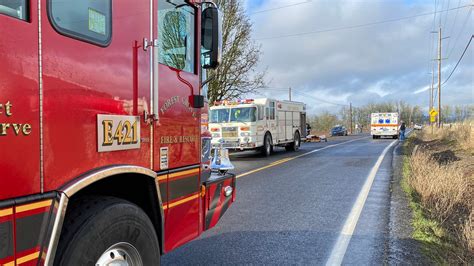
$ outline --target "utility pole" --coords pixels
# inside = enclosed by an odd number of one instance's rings
[[[351,101],[349,107],[349,111],[350,115],[349,113],[350,119],[350,132],[351,136],[353,132],[353,124],[351,123],[353,123],[352,119],[353,121],[352,110],[352,105]]]
[[[292,94],[292,90],[290,86],[289,89],[289,101],[293,100],[291,98]]]
[[[432,80],[430,90],[430,97],[429,108],[429,112],[433,109],[434,105],[434,76],[435,66],[433,63],[432,68],[432,73],[431,71],[432,76]]]
[[[441,59],[441,53],[442,49],[441,48],[442,38],[441,27],[439,27],[439,31],[438,34],[439,38],[438,51],[438,115],[437,119],[438,124],[437,125],[439,129],[441,126]]]
[[[438,61],[438,86],[437,90],[438,104],[437,113],[438,111],[437,118],[437,128],[441,127],[441,118],[442,120],[441,111],[441,64],[442,60],[446,59],[447,58],[442,58],[441,54],[442,52],[442,40],[450,37],[442,37],[442,30],[440,25],[438,32],[430,32],[433,33],[438,33],[438,55],[436,59],[433,59]],[[432,99],[433,99],[434,95],[434,86],[432,86],[433,88]],[[433,76],[432,85],[434,82],[434,70],[433,72]],[[432,100],[431,99],[433,108],[434,106],[434,101]]]

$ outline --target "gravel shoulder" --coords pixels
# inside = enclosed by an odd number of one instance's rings
[[[419,242],[412,238],[413,230],[412,224],[413,216],[412,211],[409,205],[409,201],[407,196],[401,185],[403,177],[403,150],[402,143],[401,141],[393,151],[392,169],[393,169],[391,184],[391,199],[390,206],[388,255],[385,263],[391,265],[405,265],[409,264],[426,265],[430,265],[431,261],[422,254],[421,250],[421,245]]]

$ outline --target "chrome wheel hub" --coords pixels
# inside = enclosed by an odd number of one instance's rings
[[[95,264],[97,266],[141,266],[143,265],[140,254],[136,248],[132,245],[128,243],[124,242],[119,242],[121,243],[114,244],[103,253]]]

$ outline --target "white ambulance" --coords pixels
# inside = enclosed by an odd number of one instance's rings
[[[389,112],[385,113],[371,113],[371,134],[374,139],[383,137],[383,136],[395,138],[398,138],[399,134],[399,114],[396,112]]]
[[[298,150],[302,138],[306,137],[306,105],[300,102],[288,101],[281,101],[265,98],[258,99],[248,99],[244,100],[215,102],[210,109],[209,116],[209,127],[212,134],[212,142],[213,146],[222,145],[226,148],[233,150],[237,150],[260,149],[264,155],[269,156],[272,152],[274,146],[280,146],[284,147],[289,151],[293,151]]]

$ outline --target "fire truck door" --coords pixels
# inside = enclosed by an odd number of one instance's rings
[[[40,113],[41,109],[39,98],[41,88],[38,79],[39,75],[38,44],[38,24],[37,13],[31,12],[37,4],[36,0],[0,1],[0,143],[0,168],[2,172],[0,180],[0,200],[17,196],[33,194],[40,192]]]
[[[293,128],[294,124],[293,119],[293,112],[289,111],[286,111],[285,114],[285,124],[286,122],[285,131],[285,140],[293,140],[294,136],[293,135]]]
[[[274,101],[270,101],[268,105],[268,107],[266,107],[266,119],[267,127],[271,133],[272,134],[273,142],[276,143],[278,139],[278,119],[276,110],[276,106]]]
[[[279,111],[277,112],[278,126],[278,141],[281,142],[286,140],[286,124],[287,124],[285,112],[283,111]]]
[[[88,1],[66,0],[42,1],[42,64],[44,91],[44,153],[45,191],[55,190],[71,179],[93,169],[121,164],[137,165],[150,167],[150,127],[142,117],[145,111],[149,111],[150,79],[150,56],[149,49],[145,51],[143,46],[145,37],[150,37],[150,17],[142,14],[150,14],[150,1],[123,1],[101,0]],[[115,135],[111,138],[99,140],[99,136],[105,136],[105,119]]]
[[[309,133],[307,129],[306,122],[306,114],[304,113],[299,113],[300,117],[300,127],[301,137],[306,138],[306,137]]]
[[[157,9],[155,13],[155,32],[158,45],[154,52],[155,56],[154,66],[158,73],[154,75],[157,80],[159,98],[158,102],[159,122],[154,128],[154,169],[162,171],[168,169],[170,173],[167,182],[168,192],[167,207],[165,211],[165,251],[171,250],[199,236],[200,198],[200,165],[201,161],[200,146],[200,109],[191,107],[189,102],[190,96],[199,94],[199,77],[198,73],[199,55],[199,28],[196,22],[199,17],[199,9],[185,0],[157,0]]]

